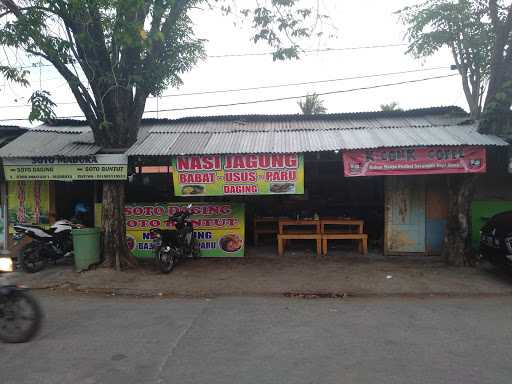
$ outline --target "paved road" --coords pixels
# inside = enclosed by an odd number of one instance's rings
[[[207,300],[130,299],[82,296],[40,296],[47,313],[44,329],[36,340],[26,345],[0,344],[0,384],[38,383],[113,384],[177,383],[181,384],[252,383],[256,384],[277,383],[394,383],[476,383],[509,384],[512,380],[512,298],[474,299],[392,299],[300,300],[273,298],[226,298]]]

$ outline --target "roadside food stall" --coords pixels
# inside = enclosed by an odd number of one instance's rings
[[[453,174],[486,173],[488,153],[506,147],[507,143],[497,137],[478,134],[475,124],[467,124],[467,113],[456,107],[406,111],[338,114],[309,116],[297,115],[265,115],[196,117],[150,123],[145,126],[146,134],[126,152],[136,173],[130,183],[128,197],[132,194],[151,194],[158,178],[160,201],[217,203],[225,202],[245,204],[246,242],[257,246],[264,237],[273,236],[277,253],[282,254],[290,242],[297,239],[307,240],[316,245],[317,253],[326,253],[333,240],[349,240],[358,244],[359,250],[364,253],[370,247],[391,254],[437,254],[441,252],[448,209],[447,204],[446,178]]]
[[[46,225],[58,217],[68,216],[75,201],[80,200],[94,206],[95,224],[100,225],[101,197],[99,185],[101,180],[127,180],[126,227],[130,249],[138,257],[153,257],[150,228],[169,228],[169,214],[193,204],[193,220],[203,257],[243,257],[250,245],[258,247],[265,241],[280,255],[300,240],[308,247],[313,245],[318,254],[331,252],[335,242],[365,253],[370,249],[387,254],[437,254],[441,252],[448,209],[446,185],[450,175],[494,172],[493,155],[507,149],[508,144],[495,136],[478,134],[476,125],[467,122],[467,114],[456,106],[407,111],[356,113],[306,116],[290,115],[213,116],[143,121],[137,142],[123,154],[104,154],[94,143],[90,129],[81,123],[62,122],[30,131],[0,150],[9,187],[10,223],[25,220]],[[499,176],[496,182],[505,185],[511,180]]]
[[[101,200],[100,185],[101,180],[126,180],[128,171],[127,157],[123,154],[102,154],[100,148],[94,144],[90,128],[85,126],[78,126],[76,121],[72,126],[45,126],[30,130],[0,149],[0,156],[3,162],[3,171],[7,185],[8,223],[12,234],[12,224],[25,223],[47,226],[59,219],[71,219],[75,213],[75,206],[79,203],[89,209],[89,214],[85,216],[87,226],[94,226],[94,204]]]
[[[476,174],[485,173],[487,169],[487,156],[485,147],[453,146],[430,146],[430,147],[384,148],[373,150],[359,150],[343,152],[345,177],[359,177],[386,176],[385,191],[386,218],[385,223],[385,253],[390,254],[418,253],[441,254],[448,212],[448,200],[444,175],[457,174]]]

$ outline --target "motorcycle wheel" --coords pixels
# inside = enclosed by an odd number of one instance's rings
[[[158,265],[161,272],[166,273],[170,273],[174,268],[177,263],[178,259],[178,253],[176,249],[172,248],[168,251],[164,249],[160,249],[157,255]]]
[[[41,248],[37,245],[32,242],[22,247],[19,252],[18,259],[20,264],[25,272],[30,273],[35,273],[41,271],[46,265],[47,260],[41,253]]]
[[[9,343],[21,343],[26,342],[33,338],[39,330],[42,322],[42,311],[36,299],[29,293],[25,291],[14,291],[0,298],[0,340]]]
[[[191,243],[191,257],[195,259],[200,258],[200,249],[198,241],[194,238],[192,238]]]

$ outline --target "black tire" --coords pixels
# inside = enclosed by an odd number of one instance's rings
[[[18,261],[24,271],[28,273],[35,273],[40,271],[45,268],[47,262],[47,258],[43,255],[42,251],[41,246],[34,242],[30,242],[22,247],[19,252],[18,257]]]
[[[40,306],[37,300],[27,291],[14,291],[9,294],[0,298],[0,340],[9,343],[23,343],[32,339],[38,332],[41,326],[43,314]],[[25,314],[22,310],[21,305],[28,309],[29,315]],[[21,323],[23,319],[23,325]]]
[[[192,238],[191,243],[191,256],[193,259],[197,259],[200,258],[200,249],[199,244],[196,238]]]
[[[163,248],[158,251],[157,258],[159,268],[162,273],[170,273],[174,268],[177,263],[179,257],[178,252],[175,248],[171,248],[168,252]]]

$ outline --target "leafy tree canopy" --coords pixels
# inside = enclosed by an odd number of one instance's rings
[[[463,0],[430,0],[415,6],[407,7],[398,12],[401,20],[408,28],[406,35],[409,41],[409,46],[407,52],[418,58],[432,56],[445,46],[451,50],[457,69],[462,77],[463,88],[473,117],[478,118],[482,108],[483,97],[489,77],[492,54],[492,48],[494,36],[492,26],[488,16],[489,10],[488,5],[485,1]]]
[[[326,108],[323,104],[323,102],[316,93],[309,94],[302,100],[298,102],[299,107],[304,115],[322,114],[327,112]]]
[[[461,76],[463,88],[473,119],[480,119],[480,131],[486,133],[507,134],[506,131],[510,131],[510,108],[512,104],[512,2],[508,0],[429,0],[421,4],[405,8],[397,12],[401,20],[407,27],[406,37],[409,41],[408,53],[420,58],[433,55],[444,46],[450,48],[454,57],[455,65]]]
[[[324,18],[315,7],[303,7],[300,0],[254,0],[248,1],[224,0],[0,0],[0,45],[10,48],[13,55],[19,55],[20,51],[32,56],[41,57],[51,63],[66,80],[83,113],[93,129],[96,142],[106,147],[126,147],[135,141],[147,97],[160,94],[165,88],[182,84],[181,75],[190,70],[201,59],[205,57],[204,40],[196,37],[191,13],[201,7],[207,11],[216,9],[251,22],[254,42],[264,42],[275,49],[274,60],[298,58],[300,39],[312,36],[316,23]],[[50,94],[40,91],[31,100],[36,101],[30,118],[52,118],[51,103],[46,98]],[[0,72],[9,79],[26,85],[26,72],[19,66],[1,62]],[[237,8],[243,4],[246,8]]]
[[[398,102],[394,101],[387,104],[381,104],[380,107],[382,111],[402,111],[402,109],[400,107]]]
[[[15,58],[18,52],[45,59],[52,64],[66,81],[93,132],[96,144],[107,150],[123,149],[132,145],[136,140],[148,95],[158,95],[167,87],[180,85],[182,74],[192,69],[199,60],[205,57],[204,41],[195,35],[192,13],[202,6],[206,10],[220,9],[224,14],[235,14],[251,23],[254,42],[263,42],[273,47],[275,60],[298,57],[300,39],[312,36],[317,22],[323,18],[314,7],[302,7],[302,0],[42,0],[0,0],[0,45],[11,50]],[[126,245],[124,210],[124,182],[108,181],[103,183],[103,211],[102,215],[105,264],[118,267],[135,264]],[[53,117],[53,105],[47,92],[40,90],[31,97],[33,107],[30,119],[48,119]],[[7,63],[1,63],[0,72],[9,79],[26,85],[26,72],[18,66]],[[245,8],[238,10],[242,2]]]

